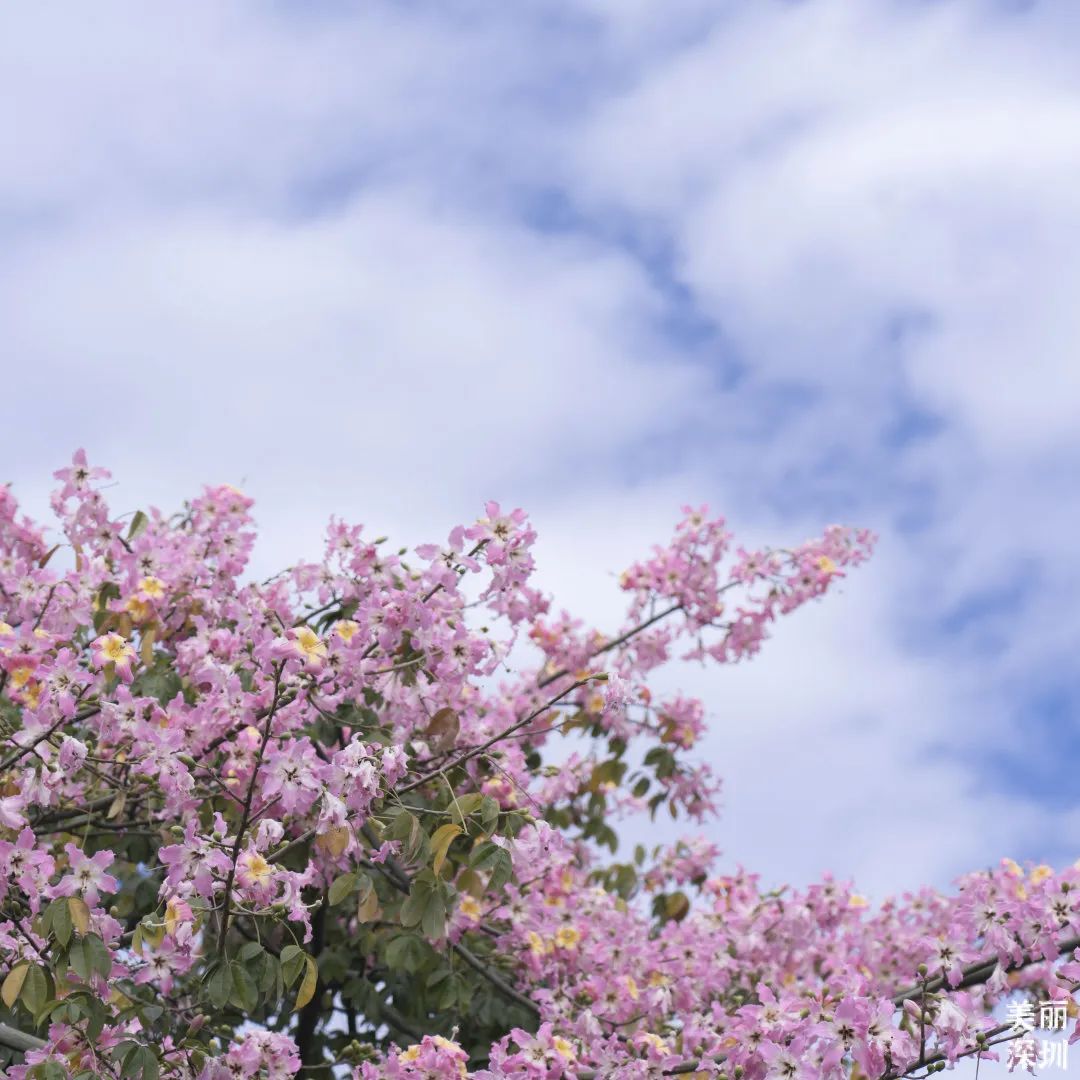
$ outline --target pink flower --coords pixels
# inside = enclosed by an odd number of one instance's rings
[[[104,871],[113,863],[115,857],[113,852],[108,850],[99,851],[92,856],[86,856],[82,850],[70,842],[64,845],[69,861],[69,873],[63,877],[53,891],[54,896],[81,895],[88,905],[92,907],[98,903],[102,892],[108,894],[115,893],[118,888],[118,881]]]
[[[112,632],[95,639],[92,645],[94,663],[99,669],[111,667],[125,682],[130,682],[132,678],[131,667],[136,657],[135,649],[119,634]]]

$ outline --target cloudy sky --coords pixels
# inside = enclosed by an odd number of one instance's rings
[[[1080,367],[1071,359],[1080,330],[1080,6],[1070,2],[579,0],[126,4],[102,0],[92,5],[7,5],[0,15],[0,324],[3,329],[5,473],[30,507],[42,507],[52,471],[80,444],[118,476],[117,509],[174,504],[209,480],[241,484],[258,499],[261,567],[316,553],[323,522],[332,511],[412,543],[439,537],[491,497],[528,507],[540,531],[543,579],[566,605],[609,626],[620,608],[611,574],[668,532],[682,502],[709,502],[749,541],[800,541],[834,520],[869,525],[881,533],[880,553],[836,598],[783,624],[762,660],[740,669],[677,672],[672,680],[706,697],[714,726],[705,752],[727,780],[725,816],[714,831],[728,858],[801,883],[830,868],[877,897],[1012,856],[1059,862],[1076,859],[1080,568],[1076,555]]]

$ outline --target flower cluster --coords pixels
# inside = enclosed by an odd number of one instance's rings
[[[708,729],[705,704],[680,693],[653,695],[649,676],[676,658],[732,663],[757,653],[776,621],[832,589],[871,552],[870,534],[837,527],[795,549],[736,549],[723,521],[688,508],[670,543],[622,574],[629,602],[625,623],[604,633],[561,611],[531,584],[535,533],[525,513],[489,503],[477,521],[453,527],[444,543],[392,549],[357,525],[331,521],[322,557],[256,583],[246,570],[255,539],[251,499],[229,486],[210,487],[171,517],[155,509],[118,516],[102,494],[108,475],[79,452],[56,476],[57,538],[19,514],[12,492],[0,489],[0,1056],[14,1079],[137,1075],[202,1080],[300,1075],[302,1069],[338,1066],[362,1077],[652,1077],[674,1072],[770,1077],[898,1077],[965,1055],[990,1053],[1001,1035],[991,1010],[1008,996],[1073,1003],[1080,962],[1055,963],[1080,944],[1080,869],[1002,867],[963,878],[951,896],[923,890],[872,909],[849,885],[827,879],[804,890],[765,890],[753,873],[723,873],[715,847],[700,839],[617,862],[619,818],[660,809],[699,820],[714,812],[718,781],[696,754]]]

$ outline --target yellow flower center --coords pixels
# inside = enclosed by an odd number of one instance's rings
[[[576,1055],[571,1043],[561,1036],[554,1036],[552,1040],[552,1044],[554,1048],[564,1059],[569,1060],[573,1059]]]
[[[659,1053],[664,1054],[668,1053],[668,1049],[665,1042],[658,1036],[652,1033],[644,1033],[641,1038],[644,1043],[656,1049]]]
[[[273,875],[273,870],[269,863],[258,853],[254,853],[247,857],[245,866],[248,876],[258,885],[264,884]]]
[[[304,626],[297,629],[294,636],[294,642],[298,651],[306,661],[324,658],[327,654],[327,647],[309,627]]]
[[[125,603],[125,608],[131,615],[135,622],[142,622],[147,620],[152,614],[152,609],[149,603],[145,600],[138,596],[133,596]]]
[[[181,920],[181,918],[178,908],[178,901],[174,896],[167,903],[164,921],[167,930],[170,935],[175,935],[175,931]]]
[[[10,677],[12,688],[16,690],[21,689],[29,681],[33,670],[31,666],[21,665],[10,671]]]
[[[150,599],[161,599],[165,594],[165,583],[160,579],[155,576],[148,576],[141,579],[139,583],[139,589],[144,596]]]
[[[134,656],[134,651],[120,635],[111,632],[102,640],[101,653],[108,662],[119,663],[130,657]]]
[[[566,926],[561,928],[556,932],[555,939],[556,943],[559,947],[566,948],[572,948],[577,945],[581,936],[577,928]]]
[[[480,903],[474,898],[470,896],[465,896],[461,901],[459,905],[460,912],[465,916],[469,918],[478,918],[482,911]]]

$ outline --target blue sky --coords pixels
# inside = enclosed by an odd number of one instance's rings
[[[530,509],[542,536],[543,579],[566,605],[608,626],[618,618],[613,572],[667,533],[682,502],[708,502],[753,542],[801,540],[837,519],[879,530],[881,553],[836,599],[783,625],[761,661],[736,671],[680,670],[670,681],[706,697],[715,726],[705,751],[729,785],[718,835],[730,858],[798,882],[827,869],[856,877],[876,898],[1010,856],[1063,862],[1076,859],[1080,578],[1075,552],[1080,369],[1072,357],[1080,328],[1080,81],[1077,6],[1064,3],[624,0],[452,3],[303,4],[12,6],[0,13],[0,318],[4,331],[5,472],[31,507],[43,506],[51,472],[80,444],[118,476],[118,507],[174,503],[209,479],[241,484],[259,500],[261,566],[315,552],[323,521],[335,512],[412,542],[439,537],[492,496]]]

